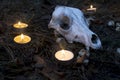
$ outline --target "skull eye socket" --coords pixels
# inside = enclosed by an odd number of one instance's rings
[[[68,30],[70,27],[68,23],[61,22],[60,25],[61,28],[65,30]]]
[[[68,30],[70,27],[69,23],[70,25],[70,20],[68,16],[65,15],[64,14],[60,20],[60,27],[65,30]]]

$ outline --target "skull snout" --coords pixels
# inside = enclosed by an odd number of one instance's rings
[[[57,26],[55,22],[52,21],[54,20],[51,20],[48,25],[48,28],[55,28]]]

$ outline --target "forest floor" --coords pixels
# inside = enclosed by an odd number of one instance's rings
[[[92,4],[98,8],[96,12],[92,14],[87,13],[86,10],[89,6],[89,3],[86,1],[83,3],[78,4],[77,2],[71,7],[76,7],[82,10],[84,13],[86,17],[93,17],[94,21],[91,22],[90,29],[97,34],[100,38],[102,43],[103,49],[99,50],[96,50],[90,49],[90,53],[89,62],[87,65],[79,63],[76,63],[77,54],[80,50],[84,48],[83,44],[77,43],[70,44],[66,42],[64,46],[68,49],[75,53],[75,57],[72,61],[64,62],[57,61],[54,57],[54,53],[61,48],[56,42],[56,38],[53,33],[53,30],[49,30],[48,27],[47,27],[51,17],[51,15],[57,3],[51,2],[47,0],[44,0],[39,3],[36,0],[32,2],[26,1],[23,0],[24,4],[18,0],[14,1],[16,2],[9,2],[1,1],[0,10],[0,80],[120,80],[120,53],[116,51],[120,46],[120,31],[116,31],[116,24],[119,23],[119,28],[120,26],[120,7],[119,3],[113,1],[102,3],[98,2]],[[21,45],[22,44],[16,44],[13,40],[13,38],[17,35],[21,33],[21,32],[27,34],[31,36],[32,40],[30,43]],[[29,27],[25,29],[21,29],[21,30],[13,28],[13,24],[17,22],[19,20],[20,20],[29,24]],[[107,23],[112,20],[116,23],[112,26],[108,26]],[[108,1],[106,0],[101,0],[104,1]],[[58,2],[59,4],[59,0],[57,0]],[[66,6],[70,6],[72,5],[68,5]],[[65,3],[65,1],[62,2]]]

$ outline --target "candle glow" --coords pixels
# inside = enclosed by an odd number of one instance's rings
[[[96,11],[96,8],[93,7],[93,5],[90,5],[90,8],[86,9],[89,11]]]
[[[67,50],[59,50],[61,51],[57,51],[55,54],[56,59],[60,60],[61,61],[67,61],[71,60],[74,56],[72,52]]]
[[[24,28],[28,27],[28,24],[24,23],[23,23],[19,21],[19,22],[13,25],[15,28]]]
[[[24,44],[30,42],[31,40],[31,38],[29,36],[22,34],[19,35],[14,38],[14,40],[15,42],[20,44]]]

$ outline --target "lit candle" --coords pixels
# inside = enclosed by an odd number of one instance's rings
[[[28,27],[28,24],[24,23],[23,23],[19,21],[19,22],[13,25],[15,28],[24,28]]]
[[[89,11],[96,11],[96,8],[93,8],[93,5],[90,5],[90,8],[86,9]]]
[[[19,35],[14,38],[14,40],[15,42],[20,44],[24,44],[30,42],[31,40],[31,38],[29,36],[22,34]]]
[[[55,54],[56,59],[60,60],[61,61],[67,61],[71,60],[74,56],[74,55],[71,51],[65,50],[59,50],[61,51],[57,51]]]

